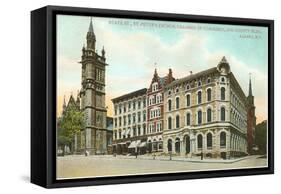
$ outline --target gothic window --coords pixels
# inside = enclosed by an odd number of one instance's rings
[[[180,126],[180,116],[178,114],[176,117],[176,128],[179,128]]]
[[[170,98],[168,101],[168,111],[171,111],[172,107],[172,100]]]
[[[189,126],[190,124],[191,118],[189,117],[191,117],[189,112],[188,114],[187,112],[186,117],[186,125]]]
[[[179,103],[180,100],[179,97],[176,97],[176,109],[180,109],[179,108],[180,101]]]
[[[202,92],[200,90],[197,94],[197,100],[198,104],[201,104],[202,102]]]
[[[212,118],[212,113],[211,108],[208,108],[207,111],[207,122],[211,122]]]
[[[223,86],[221,89],[221,100],[225,100],[225,88]]]
[[[170,117],[168,117],[168,129],[172,129],[172,118]]]
[[[225,132],[221,132],[220,135],[220,147],[225,147],[226,145],[226,133]]]
[[[207,135],[207,148],[210,149],[212,148],[212,135],[213,134],[209,133]]]
[[[197,117],[198,123],[199,125],[202,124],[202,111],[200,109],[197,113],[197,115],[198,119]]]
[[[211,101],[211,89],[209,87],[207,90],[207,101]]]
[[[220,111],[221,117],[221,121],[225,121],[225,108],[223,107],[222,106]]]
[[[190,94],[186,95],[186,105],[187,107],[190,106]]]
[[[198,149],[202,149],[203,145],[203,138],[201,134],[200,133],[197,137],[197,147]]]

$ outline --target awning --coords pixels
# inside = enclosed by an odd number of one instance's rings
[[[139,146],[137,147],[146,147],[146,142],[141,142]]]
[[[135,148],[139,146],[137,145],[139,145],[141,141],[139,140],[135,141],[131,142],[131,143],[128,148]]]
[[[121,142],[117,144],[122,145],[126,144],[126,142],[125,142]]]

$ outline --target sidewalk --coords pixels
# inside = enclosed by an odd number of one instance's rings
[[[250,155],[252,156],[247,156],[238,158],[226,159],[227,160],[221,159],[216,159],[204,158],[202,161],[200,157],[195,157],[189,158],[181,156],[172,156],[171,160],[174,161],[184,162],[201,163],[223,163],[227,164],[228,163],[232,163],[247,159],[260,157],[256,155]],[[118,159],[123,159],[142,160],[155,160],[166,161],[170,161],[170,156],[155,156],[155,159],[153,156],[143,155],[138,155],[137,159],[135,156],[116,155],[116,157],[115,157],[112,155],[92,155],[90,156],[86,156],[89,158],[99,158]],[[83,155],[72,155],[73,158],[73,156],[76,157],[86,157]],[[69,156],[64,156],[67,157],[71,157]]]

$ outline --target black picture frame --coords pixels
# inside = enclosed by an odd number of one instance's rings
[[[31,12],[31,182],[38,185],[48,188],[113,184],[176,180],[189,179],[237,176],[265,174],[274,174],[274,20],[253,19],[225,17],[190,15],[166,13],[160,13],[118,10],[53,6],[47,6]],[[76,179],[56,180],[56,80],[56,14],[88,16],[94,16],[141,19],[191,22],[224,24],[258,26],[263,26],[268,27],[268,65],[269,63],[268,72],[268,167],[264,168],[239,169],[193,172],[187,172],[163,174],[141,175],[113,177],[107,177]]]

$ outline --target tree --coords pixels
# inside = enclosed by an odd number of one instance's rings
[[[267,122],[266,120],[262,122],[257,125],[255,131],[255,144],[258,146],[259,150],[259,154],[266,154],[267,148]]]
[[[63,148],[68,145],[71,150],[72,153],[74,151],[70,148],[72,148],[72,144],[75,136],[75,134],[79,133],[84,127],[84,116],[83,112],[77,110],[71,109],[69,110],[67,110],[60,120],[58,127],[58,145],[63,147]],[[63,150],[63,156],[64,154],[64,148]]]

